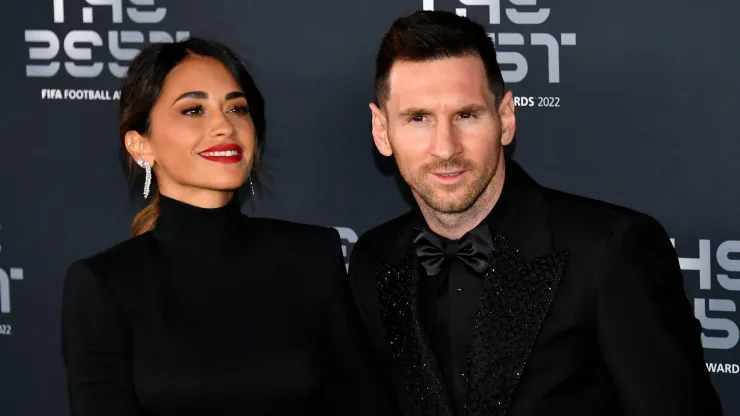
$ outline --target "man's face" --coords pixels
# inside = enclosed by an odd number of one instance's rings
[[[391,69],[388,81],[389,94],[383,110],[372,104],[374,140],[377,148],[385,156],[394,156],[402,176],[409,185],[417,201],[440,213],[461,213],[469,209],[484,191],[492,185],[492,180],[500,164],[503,147],[512,141],[515,128],[514,108],[511,93],[507,93],[498,107],[494,96],[489,87],[483,63],[477,55],[417,62],[396,61]]]

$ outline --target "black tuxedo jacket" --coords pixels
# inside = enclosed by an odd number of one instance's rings
[[[510,198],[501,229],[492,229],[495,242],[494,256],[481,298],[468,359],[468,372],[460,375],[466,380],[466,415],[682,415],[711,416],[721,414],[721,406],[706,369],[700,339],[701,329],[685,293],[678,257],[664,229],[654,219],[632,210],[538,186],[514,161],[507,160],[505,184]],[[374,363],[387,390],[378,400],[379,414],[426,415],[447,415],[452,413],[431,348],[420,325],[416,301],[416,282],[420,273],[411,243],[414,225],[425,221],[416,210],[366,232],[354,246],[349,273],[354,296],[369,334]]]

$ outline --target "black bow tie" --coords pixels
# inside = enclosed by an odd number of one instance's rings
[[[445,258],[449,256],[455,256],[481,276],[490,264],[493,251],[493,243],[489,228],[484,223],[480,225],[464,235],[460,240],[445,243],[439,236],[424,228],[418,228],[419,232],[413,241],[417,257],[429,276],[437,275],[441,270]]]

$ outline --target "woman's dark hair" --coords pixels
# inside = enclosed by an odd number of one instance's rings
[[[124,142],[126,133],[133,130],[143,135],[149,135],[151,124],[151,112],[160,95],[166,77],[172,70],[189,56],[193,55],[213,58],[221,62],[239,84],[246,96],[255,130],[256,146],[254,160],[253,173],[259,169],[259,161],[263,147],[266,130],[264,100],[253,79],[237,55],[227,47],[217,42],[198,38],[191,38],[174,43],[157,43],[148,45],[136,56],[130,65],[121,89],[119,134],[121,142],[121,160],[130,180],[131,185],[139,189],[144,185],[144,170],[139,167],[128,152]],[[150,203],[134,218],[132,226],[132,236],[136,236],[153,229],[159,214],[159,195],[155,177],[151,178]]]

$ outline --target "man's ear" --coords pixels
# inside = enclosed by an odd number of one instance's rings
[[[381,109],[375,103],[370,103],[372,122],[372,134],[376,147],[381,154],[385,156],[392,156],[392,149],[388,139],[388,135],[387,118]]]
[[[513,97],[513,93],[509,90],[503,97],[499,106],[498,112],[502,130],[501,140],[502,146],[508,146],[514,139],[516,129],[515,106]]]

